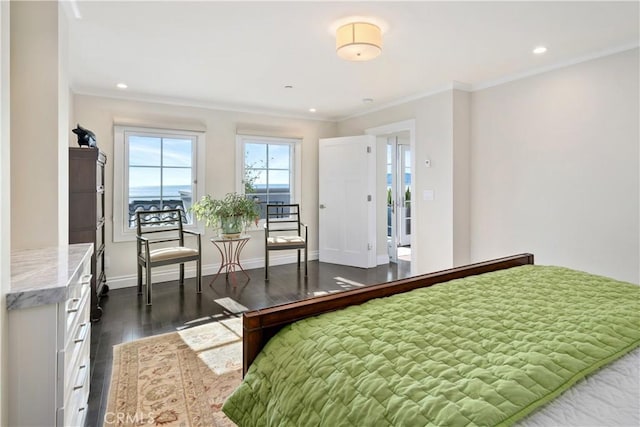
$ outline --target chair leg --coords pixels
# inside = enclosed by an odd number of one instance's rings
[[[180,270],[179,281],[181,288],[184,284],[184,263],[181,263],[180,266]]]
[[[267,250],[265,250],[265,281],[269,281],[268,273],[269,259],[269,251]]]
[[[151,275],[151,269],[149,265],[147,263],[145,274],[146,272],[146,304],[151,306],[152,302]]]
[[[197,293],[202,293],[201,274],[201,261],[199,258],[196,262],[196,279],[197,289]]]
[[[297,267],[299,271],[300,269],[301,254],[301,250],[299,249],[297,249]]]
[[[138,263],[137,266],[137,291],[138,295],[142,295],[142,267],[140,263]]]
[[[308,276],[308,270],[307,266],[308,262],[307,248],[305,246],[304,252],[304,256],[305,274],[305,278],[309,277]]]

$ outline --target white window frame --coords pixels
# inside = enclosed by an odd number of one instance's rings
[[[138,127],[122,125],[114,125],[114,175],[113,198],[113,242],[136,241],[136,229],[129,228],[128,207],[128,176],[129,164],[126,135],[127,133],[142,134],[161,137],[174,136],[186,136],[195,139],[195,147],[192,151],[192,164],[195,170],[193,174],[195,183],[195,194],[192,194],[192,201],[196,203],[205,193],[204,183],[205,179],[205,133],[201,132],[185,130],[153,128],[149,127]],[[198,221],[194,218],[193,224],[185,225],[185,229],[204,232],[204,225],[202,221]]]
[[[291,170],[292,179],[291,180],[292,187],[291,192],[292,204],[301,203],[302,161],[302,139],[253,135],[238,134],[236,137],[236,193],[244,194],[245,147],[245,142],[263,142],[266,144],[285,144],[290,146],[292,151]],[[266,220],[262,219],[256,224],[251,224],[246,231],[253,231],[262,230]]]

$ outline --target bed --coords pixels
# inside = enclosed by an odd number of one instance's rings
[[[244,317],[244,381],[225,404],[223,410],[237,425],[408,425],[512,425],[548,403],[584,377],[632,351],[640,345],[640,287],[631,284],[558,267],[534,266],[532,254],[523,254],[379,285],[344,292],[247,313]]]

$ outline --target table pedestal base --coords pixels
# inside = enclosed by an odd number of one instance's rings
[[[217,272],[209,284],[210,288],[220,275],[224,269],[226,281],[229,282],[229,273],[231,273],[232,282],[234,287],[237,286],[236,270],[239,270],[246,276],[248,282],[251,278],[242,267],[240,263],[240,255],[242,250],[249,240],[249,236],[233,238],[228,239],[220,238],[215,238],[211,239],[212,242],[219,251],[221,258],[221,263]]]

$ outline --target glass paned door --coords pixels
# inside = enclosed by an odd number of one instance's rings
[[[398,187],[401,203],[399,217],[400,233],[398,237],[399,242],[399,246],[406,246],[410,245],[411,239],[411,182],[412,178],[411,169],[411,154],[409,145],[402,144],[398,144],[398,171],[400,175],[398,181],[400,185]]]
[[[387,241],[389,258],[391,262],[396,262],[400,256],[404,261],[410,259],[411,229],[411,203],[412,199],[411,188],[412,181],[410,144],[397,136],[390,136],[387,141],[386,183],[387,207]],[[401,249],[403,254],[398,254]]]

